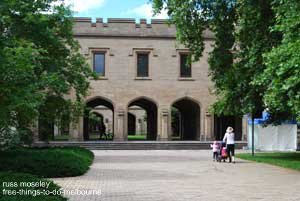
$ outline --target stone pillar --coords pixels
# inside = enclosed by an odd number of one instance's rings
[[[212,137],[213,139],[212,126],[212,115],[208,112],[206,112],[205,117],[205,135],[204,140],[206,141],[213,140]]]
[[[170,139],[169,132],[169,111],[166,109],[162,109],[160,117],[161,123],[161,134],[158,140],[168,140]]]
[[[60,135],[60,130],[58,126],[54,124],[54,136],[56,136]]]
[[[242,139],[240,140],[244,141],[247,141],[248,133],[248,116],[246,115],[244,115],[242,119]]]
[[[70,125],[70,130],[69,128],[70,140],[73,141],[82,141],[84,140],[83,135],[83,117],[79,117],[78,122],[71,122]]]
[[[116,131],[114,136],[114,140],[117,141],[122,141],[127,140],[127,136],[124,135],[126,135],[125,128],[126,128],[125,125],[125,111],[123,110],[119,110],[117,111],[116,124]]]
[[[33,135],[32,138],[33,142],[35,142],[39,141],[39,133],[38,120],[34,121],[34,123],[30,126],[30,130],[31,130]]]
[[[136,134],[141,134],[142,132],[142,120],[139,118],[137,118],[136,121]]]
[[[200,112],[200,117],[199,122],[200,126],[199,137],[198,135],[199,139],[196,139],[200,141],[205,141],[206,135],[205,127],[206,129],[205,122],[205,118],[206,120],[205,115],[205,113],[202,109]]]

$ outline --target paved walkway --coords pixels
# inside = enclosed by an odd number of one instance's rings
[[[84,190],[88,189],[101,190],[101,195],[81,196],[69,196],[71,201],[182,201],[246,201],[251,200],[284,201],[300,201],[300,172],[263,164],[238,160],[236,164],[222,163],[213,162],[210,157],[211,153],[208,151],[198,150],[180,151],[176,150],[168,151],[143,151],[139,150],[133,151],[121,151],[94,151],[95,155],[95,160],[89,172],[82,176],[69,178],[64,178],[54,179],[54,181],[65,189],[75,189]]]

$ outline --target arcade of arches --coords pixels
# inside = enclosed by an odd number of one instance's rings
[[[160,107],[152,98],[142,97],[134,99],[128,102],[127,107],[123,110],[115,108],[115,103],[108,99],[101,97],[96,97],[86,101],[87,109],[83,117],[79,118],[79,123],[75,125],[70,125],[70,140],[105,140],[100,136],[105,133],[110,133],[114,137],[108,140],[124,141],[129,140],[136,135],[143,136],[138,140],[149,140],[153,141],[158,140],[194,140],[198,141],[221,140],[227,127],[231,126],[235,128],[236,140],[244,140],[244,135],[243,130],[245,130],[244,119],[232,116],[222,116],[218,117],[210,114],[202,109],[200,103],[193,99],[188,97],[181,98],[174,101],[167,107]]]
[[[185,66],[186,55],[191,51],[176,40],[176,27],[165,20],[152,19],[149,24],[143,20],[138,23],[133,19],[109,18],[105,24],[101,18],[95,22],[88,18],[75,18],[74,29],[74,37],[79,43],[81,52],[86,58],[91,70],[99,74],[99,79],[90,79],[89,95],[86,99],[87,110],[84,115],[70,125],[64,132],[69,130],[69,140],[99,140],[102,133],[110,133],[115,141],[124,141],[142,136],[144,140],[190,140],[207,141],[222,138],[228,125],[234,127],[237,140],[245,140],[247,135],[247,119],[243,118],[222,116],[218,117],[210,113],[208,109],[216,99],[213,92],[213,84],[209,76],[209,65],[207,61],[209,54],[213,49],[214,37],[210,30],[205,31],[203,36],[205,48],[201,59],[190,64],[190,70],[186,72],[181,71]],[[53,122],[46,122],[42,118],[39,126],[33,126],[37,128],[42,127],[44,122],[47,132],[57,134],[57,126],[53,126]],[[70,99],[75,99],[77,95],[70,93]],[[35,140],[38,133],[35,128]],[[96,63],[95,58],[100,58]]]

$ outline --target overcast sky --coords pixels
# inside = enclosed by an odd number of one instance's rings
[[[105,18],[103,19],[112,18],[136,18],[137,20],[141,18],[147,18],[148,20],[152,18],[162,19],[166,19],[167,15],[165,11],[158,15],[153,17],[152,7],[148,0],[64,0],[67,5],[71,5],[71,7],[75,12],[75,17],[92,17],[94,21],[97,18]]]

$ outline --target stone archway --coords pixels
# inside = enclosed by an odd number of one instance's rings
[[[146,140],[156,140],[157,138],[157,109],[158,111],[157,105],[154,101],[148,98],[142,97],[140,98],[135,99],[128,104],[128,112],[130,108],[130,107],[137,106],[145,110],[146,118],[147,129],[146,130]]]
[[[172,124],[171,122],[172,130],[172,139],[175,140],[199,140],[200,134],[200,108],[199,104],[195,101],[189,98],[183,98],[176,101],[172,104],[171,108]]]
[[[86,106],[87,110],[85,111],[83,125],[83,136],[84,140],[88,140],[90,139],[89,126],[90,121],[89,118],[90,113],[93,109],[93,111],[97,110],[97,108],[105,108],[111,111],[112,113],[112,133],[114,130],[114,107],[113,103],[109,100],[105,98],[101,97],[96,97],[91,99],[86,102]],[[104,117],[103,120],[104,122]]]
[[[128,135],[135,135],[136,133],[136,116],[130,112],[129,111],[127,116],[128,122]]]
[[[214,136],[215,140],[222,140],[225,134],[227,127],[230,126],[234,128],[235,138],[235,140],[242,140],[242,118],[237,116],[228,116],[223,115],[219,116],[215,116],[214,119]]]

